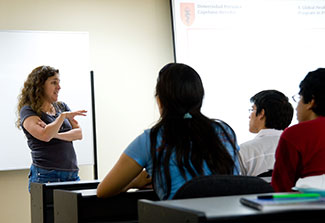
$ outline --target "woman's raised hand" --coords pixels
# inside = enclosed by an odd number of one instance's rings
[[[64,112],[61,114],[63,114],[66,116],[64,117],[70,120],[73,120],[75,116],[86,116],[87,111],[85,110],[80,110],[76,111],[72,111]]]

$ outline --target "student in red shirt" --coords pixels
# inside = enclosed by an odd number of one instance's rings
[[[325,68],[321,68],[308,73],[306,77],[301,81],[299,94],[294,96],[293,99],[298,103],[296,108],[297,114],[297,119],[299,123],[286,129],[281,136],[276,151],[275,158],[276,160],[272,177],[272,185],[275,191],[280,192],[291,191],[291,188],[295,186],[296,182],[300,178],[325,174],[325,90]]]

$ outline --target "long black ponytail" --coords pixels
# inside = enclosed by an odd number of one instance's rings
[[[169,197],[171,189],[170,164],[171,155],[175,153],[178,168],[183,178],[186,180],[186,171],[193,177],[203,175],[203,162],[205,161],[207,165],[213,174],[232,174],[234,169],[235,163],[222,142],[220,137],[216,132],[216,125],[220,125],[222,130],[223,128],[221,124],[204,116],[200,111],[204,95],[204,91],[201,79],[197,72],[192,68],[184,64],[172,63],[162,68],[159,74],[156,87],[156,96],[159,99],[161,108],[161,118],[157,124],[152,128],[150,133],[151,147],[151,154],[153,162],[153,182],[163,182],[164,177],[166,185],[153,185],[167,188],[167,193],[166,198]],[[162,137],[162,142],[157,142],[157,137],[160,133]],[[234,150],[236,150],[235,143],[233,143]]]

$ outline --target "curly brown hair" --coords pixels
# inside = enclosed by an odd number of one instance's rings
[[[17,114],[18,118],[16,122],[16,126],[20,129],[20,123],[21,119],[20,115],[20,111],[23,106],[28,105],[40,116],[41,114],[41,107],[43,103],[44,90],[44,86],[45,82],[49,77],[54,76],[54,75],[59,73],[59,70],[49,66],[40,66],[32,70],[32,72],[28,75],[27,79],[24,83],[24,85],[18,97],[18,99]]]

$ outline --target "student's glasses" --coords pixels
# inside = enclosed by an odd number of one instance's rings
[[[293,101],[295,102],[299,102],[299,101],[301,97],[299,94],[296,94],[292,96]]]
[[[248,113],[251,113],[256,110],[252,108],[251,108],[247,110],[250,112]]]

